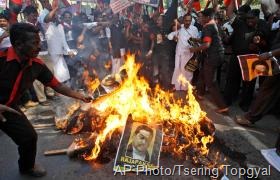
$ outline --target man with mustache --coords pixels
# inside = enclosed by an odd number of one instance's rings
[[[53,88],[57,92],[70,97],[81,100],[85,102],[90,102],[92,98],[74,91],[58,81],[46,66],[40,59],[36,58],[40,50],[40,43],[39,30],[33,25],[25,23],[15,23],[10,30],[10,38],[12,46],[0,52],[0,129],[8,135],[18,145],[19,158],[18,162],[20,173],[36,177],[40,177],[45,175],[46,171],[38,166],[35,166],[37,135],[33,127],[25,115],[20,110],[17,104],[24,91],[25,91],[31,87],[35,79],[37,79],[45,85]]]

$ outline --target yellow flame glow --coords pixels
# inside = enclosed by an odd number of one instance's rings
[[[175,130],[175,137],[182,133],[186,140],[182,144],[173,146],[173,151],[180,154],[187,147],[191,146],[197,148],[201,154],[208,154],[207,144],[213,141],[213,136],[205,135],[200,129],[199,121],[206,117],[206,113],[202,111],[198,103],[192,93],[192,86],[182,77],[179,78],[181,82],[188,86],[188,92],[186,96],[186,101],[176,99],[172,93],[164,91],[157,85],[154,90],[150,89],[149,85],[144,79],[137,76],[140,65],[136,64],[135,65],[134,56],[128,56],[126,62],[122,68],[126,70],[127,73],[127,77],[115,91],[100,98],[94,101],[91,106],[101,112],[108,111],[113,112],[108,114],[105,121],[106,125],[104,129],[100,131],[95,142],[95,146],[90,155],[85,158],[87,160],[93,160],[97,158],[100,152],[101,147],[105,140],[117,129],[124,126],[130,113],[135,121],[144,121],[147,123],[160,123],[169,122],[169,124],[174,126]],[[92,90],[92,83],[96,88],[96,82],[88,83]],[[168,129],[164,129],[164,133],[168,131]]]

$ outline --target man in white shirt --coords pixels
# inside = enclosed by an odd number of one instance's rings
[[[7,48],[11,46],[11,44],[9,36],[9,24],[7,15],[6,15],[3,13],[1,13],[0,16],[0,49],[5,48]]]
[[[191,58],[194,54],[188,50],[192,46],[187,41],[191,38],[198,38],[199,34],[197,29],[195,26],[191,25],[192,20],[192,16],[187,14],[183,17],[183,25],[180,29],[178,33],[178,42],[176,47],[175,62],[175,67],[172,78],[172,84],[174,84],[176,90],[187,90],[187,84],[186,84],[181,80],[179,80],[179,77],[182,76],[188,81],[190,82],[192,80],[193,76],[193,72],[188,71],[184,68],[186,64]]]
[[[54,5],[50,12],[50,5],[48,1],[46,0],[42,0],[40,1],[43,7],[44,8],[39,17],[38,20],[43,26],[45,29],[45,36],[47,41],[48,47],[48,53],[49,51],[51,61],[53,62],[54,72],[55,77],[60,81],[58,82],[66,82],[70,80],[70,76],[69,71],[67,65],[63,56],[64,54],[67,55],[73,56],[74,55],[72,51],[70,49],[66,41],[65,35],[63,27],[59,22],[56,13],[58,9],[58,4]]]

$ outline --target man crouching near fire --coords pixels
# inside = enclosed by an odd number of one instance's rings
[[[17,144],[19,156],[18,164],[20,173],[36,177],[40,177],[46,175],[46,171],[41,167],[35,165],[37,134],[26,116],[22,113],[17,105],[17,103],[24,91],[28,89],[32,86],[35,79],[41,81],[44,85],[52,87],[57,92],[70,97],[81,100],[85,102],[90,102],[92,98],[74,91],[63,84],[59,83],[52,73],[40,59],[36,58],[40,50],[40,44],[39,31],[35,26],[25,23],[15,23],[10,30],[10,38],[12,46],[4,50],[0,51],[0,129],[6,133]]]

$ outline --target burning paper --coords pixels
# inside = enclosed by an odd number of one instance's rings
[[[135,131],[134,124],[147,124],[152,127],[153,131],[156,135],[152,141],[151,154],[147,155],[148,159],[141,160],[138,156],[138,162],[131,163],[136,156],[127,159],[125,163],[129,162],[135,166],[137,163],[144,162],[152,167],[158,166],[159,151],[167,152],[180,159],[191,159],[195,162],[200,162],[201,158],[207,156],[209,150],[209,146],[214,140],[213,136],[215,129],[212,121],[206,117],[206,113],[202,111],[198,103],[192,93],[192,88],[188,81],[188,91],[185,98],[176,98],[172,92],[164,91],[158,86],[152,89],[144,78],[137,75],[141,65],[135,63],[135,56],[128,55],[120,73],[101,81],[91,78],[86,77],[87,92],[95,96],[99,89],[96,99],[91,103],[86,111],[85,116],[76,116],[85,124],[89,124],[93,133],[97,135],[93,142],[94,146],[92,150],[83,155],[85,160],[96,160],[108,151],[116,150],[119,144],[119,135],[124,132],[122,143],[118,152],[119,159],[115,163],[119,163],[122,157],[130,157],[126,153],[131,140],[129,135]],[[106,86],[113,87],[109,92],[105,91],[99,91]],[[161,124],[164,135],[162,140],[161,128],[154,126],[156,124]],[[126,124],[128,119],[134,122],[130,124]]]
[[[118,151],[115,159],[114,170],[118,172],[129,171],[146,171],[155,169],[159,167],[159,158],[162,141],[163,138],[162,127],[161,125],[157,125],[145,124],[138,122],[134,122],[131,115],[128,118],[121,140],[119,144]]]

